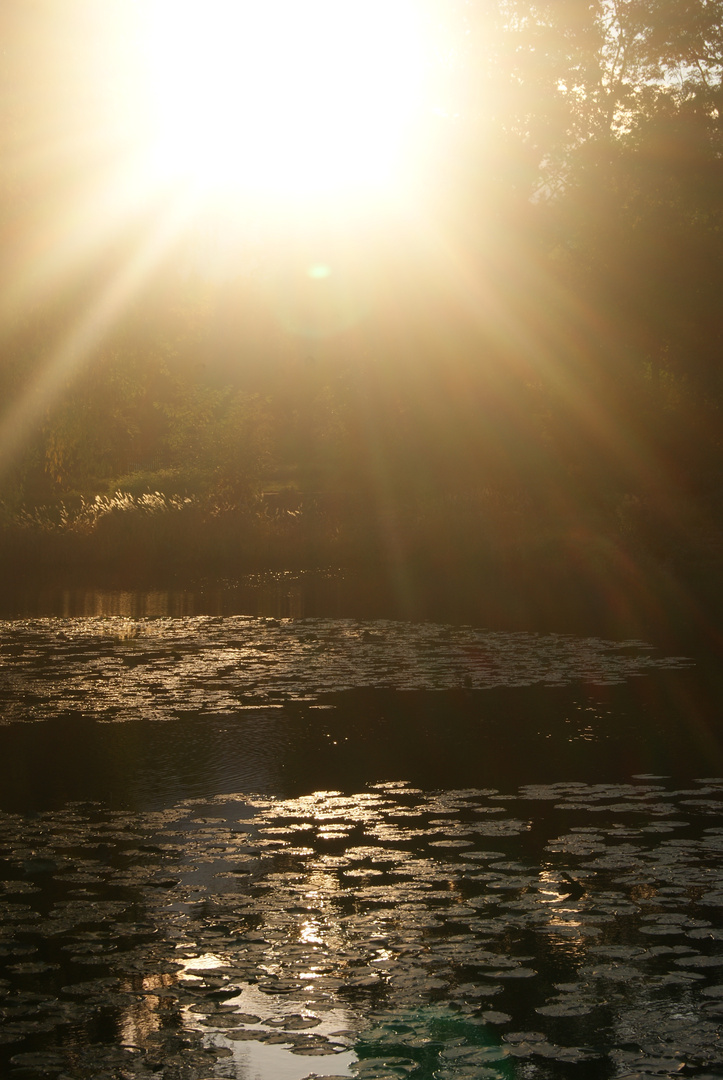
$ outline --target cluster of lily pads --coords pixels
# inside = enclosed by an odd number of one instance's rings
[[[240,795],[187,800],[163,811],[138,813],[87,803],[32,815],[0,814],[0,1072],[10,1078],[72,1080],[250,1078],[356,1077],[360,1080],[528,1080],[722,1076],[723,1072],[723,778],[702,779],[683,787],[646,774],[625,784],[539,783],[509,793],[488,788],[425,792],[402,782],[379,784],[351,793],[323,791],[292,799]]]
[[[465,627],[383,620],[371,623],[334,619],[283,619],[197,616],[147,619],[87,618],[72,620],[49,618],[0,622],[0,696],[2,724],[50,718],[65,710],[104,719],[171,718],[186,710],[199,714],[225,714],[250,705],[316,701],[327,695],[364,687],[416,690],[484,689],[509,686],[564,685],[578,679],[594,684],[618,683],[646,671],[687,666],[686,658],[656,655],[643,641],[610,642],[597,638],[488,631]]]

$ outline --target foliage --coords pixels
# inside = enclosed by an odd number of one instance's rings
[[[24,438],[3,452],[3,495],[11,528],[104,539],[118,555],[122,530],[161,553],[181,515],[195,556],[309,558],[398,550],[411,558],[420,547],[450,554],[455,546],[503,553],[571,535],[576,527],[663,559],[695,558],[723,529],[723,367],[723,0],[457,0],[428,8],[438,23],[440,118],[419,183],[422,229],[400,214],[359,235],[337,226],[271,230],[265,244],[244,234],[236,264],[231,239],[188,234],[177,243],[97,333],[93,318],[152,233],[160,207],[147,205],[63,278],[52,258],[33,263],[48,228],[59,251],[73,239],[65,221],[82,221],[82,184],[65,170],[20,183],[21,132],[59,123],[57,109],[43,113],[43,85],[21,94],[23,57],[40,48],[16,4],[4,15],[11,44],[3,57],[0,129],[8,153],[0,177],[5,253],[0,279],[9,298],[2,309],[1,431],[22,413]],[[258,502],[262,491],[289,483],[305,496],[338,497],[338,507],[272,515]],[[296,267],[318,259],[320,250],[338,277],[300,282]],[[223,275],[207,275],[202,264],[215,243],[225,251]],[[75,168],[89,177],[92,165],[81,156]],[[79,360],[67,343],[84,342]]]

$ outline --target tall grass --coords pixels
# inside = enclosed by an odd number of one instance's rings
[[[180,511],[194,503],[192,498],[158,492],[134,495],[129,492],[117,491],[112,496],[96,495],[91,501],[81,497],[79,503],[74,506],[61,502],[54,504],[11,510],[5,507],[0,508],[0,521],[5,529],[14,528],[21,532],[38,532],[42,534],[62,534],[91,535],[97,530],[104,519],[136,516],[141,517],[157,516]]]
[[[277,512],[259,502],[247,507],[237,507],[206,497],[157,492],[138,494],[118,490],[113,494],[39,506],[14,508],[0,504],[0,556],[6,566],[17,566],[20,570],[92,567],[151,572],[192,567],[196,571],[254,570],[268,567],[322,565],[336,560],[343,530],[325,514],[295,510]]]

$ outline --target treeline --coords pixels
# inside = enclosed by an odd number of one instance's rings
[[[423,130],[417,180],[406,203],[358,217],[261,217],[250,222],[207,212],[151,256],[147,248],[168,208],[162,197],[142,199],[114,231],[86,214],[88,157],[23,174],[22,107],[31,110],[36,140],[47,139],[36,89],[29,105],[20,91],[29,72],[5,53],[3,212],[2,482],[6,521],[29,521],[38,506],[60,506],[78,523],[95,497],[176,495],[208,522],[224,513],[277,521],[280,548],[299,542],[290,518],[316,513],[317,555],[361,551],[366,543],[402,553],[425,545],[442,553],[546,548],[551,559],[587,535],[663,563],[711,566],[723,527],[723,155],[723,3],[718,0],[490,0],[453,4],[427,8],[439,42],[435,65],[440,107]],[[94,182],[107,184],[112,161],[94,162]],[[268,497],[277,491],[302,494],[284,504]],[[16,32],[19,54],[36,47]]]

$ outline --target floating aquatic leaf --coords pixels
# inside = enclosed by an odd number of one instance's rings
[[[581,1000],[569,1000],[554,1002],[541,1006],[537,1006],[535,1011],[543,1015],[549,1016],[564,1017],[581,1016],[586,1015],[592,1011],[594,1005]]]
[[[655,657],[643,643],[630,645],[574,636],[494,633],[465,627],[443,627],[388,621],[372,629],[352,620],[314,620],[312,630],[301,619],[280,624],[240,616],[214,620],[202,616],[173,619],[158,618],[144,624],[144,633],[134,636],[132,653],[125,637],[106,633],[97,619],[42,619],[0,623],[0,640],[25,648],[20,654],[5,653],[4,723],[36,719],[64,711],[83,712],[104,719],[129,720],[142,713],[159,720],[191,707],[211,715],[231,712],[254,700],[266,706],[288,700],[313,703],[321,694],[365,686],[413,689],[529,685],[563,685],[577,678],[604,686],[642,671],[685,666],[688,662],[678,657]],[[33,694],[34,706],[28,710],[28,695]]]
[[[526,787],[519,798],[482,789],[426,793],[402,784],[357,793],[324,791],[297,799],[232,796],[180,803],[171,813],[116,813],[97,805],[33,818],[0,816],[8,878],[44,884],[0,908],[8,935],[0,943],[35,952],[1,952],[0,1006],[6,1010],[2,1036],[13,1050],[30,1033],[39,1047],[65,1024],[85,1026],[92,1044],[92,1017],[100,1009],[145,1032],[144,1051],[168,1069],[174,1060],[173,1038],[204,1038],[218,1048],[243,1042],[319,1059],[347,1050],[373,1013],[388,1057],[362,1066],[360,1075],[412,1075],[423,1060],[428,1076],[514,1076],[513,1070],[577,1069],[581,1077],[593,1052],[575,1044],[602,1013],[604,1051],[627,1052],[614,1066],[648,1076],[688,1061],[690,1070],[715,1069],[723,991],[709,984],[720,966],[714,887],[723,861],[723,837],[702,806],[688,805],[672,790],[661,796],[639,785],[589,784]],[[74,874],[91,874],[89,859],[103,845],[105,863],[98,898],[74,896]],[[685,836],[674,837],[650,829],[661,805],[674,807]],[[26,955],[63,966],[26,974],[11,967]],[[74,961],[104,963],[108,978],[79,982],[88,969],[65,966]],[[120,1066],[95,1045],[95,1075]],[[639,826],[632,830],[614,807],[633,803]],[[493,852],[484,846],[486,828],[503,824]],[[499,1048],[496,1025],[518,1026]],[[600,806],[593,828],[578,807]],[[430,845],[430,840],[465,840],[467,847]],[[297,857],[292,837],[304,836],[303,857]],[[37,999],[19,996],[22,988],[43,990]],[[549,998],[551,970],[559,997]],[[488,1008],[498,994],[502,1010]],[[211,1059],[198,1058],[204,1075]]]

